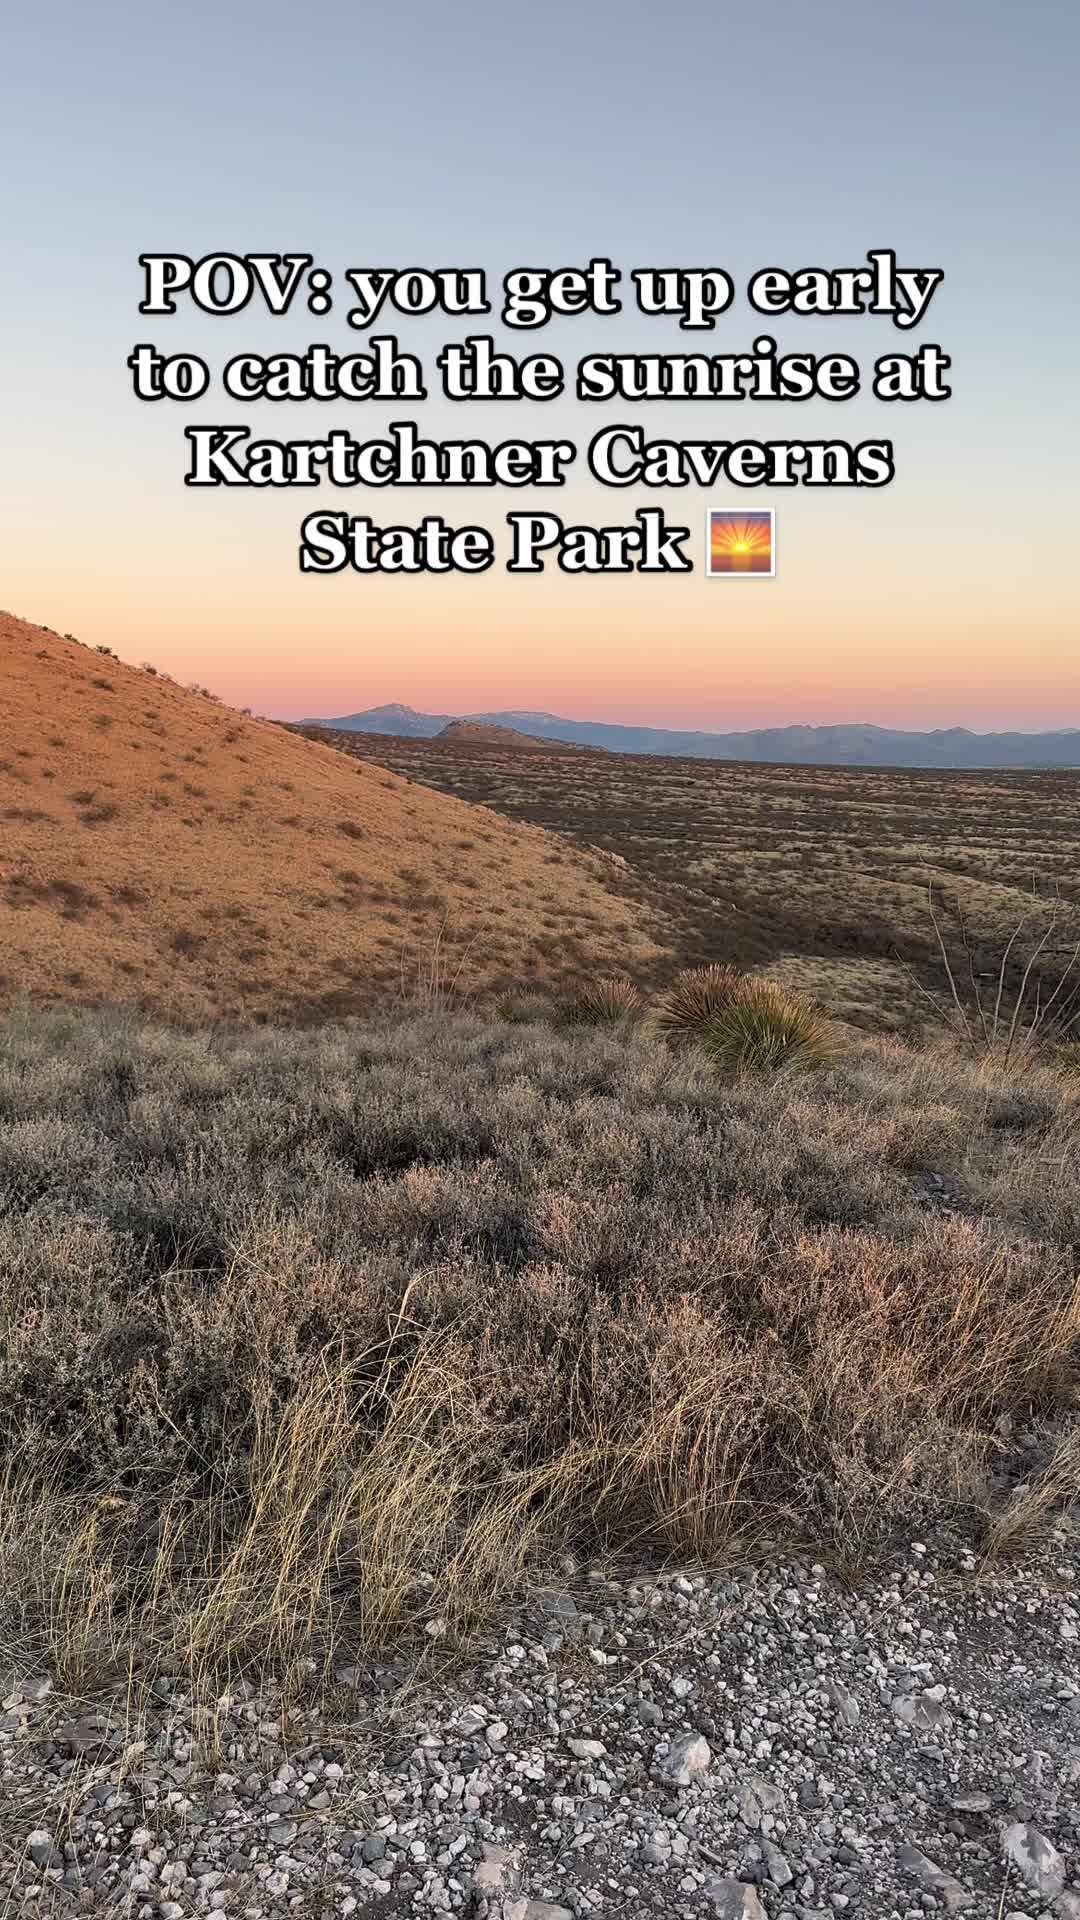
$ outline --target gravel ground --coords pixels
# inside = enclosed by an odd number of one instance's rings
[[[433,1627],[423,1655],[381,1667],[339,1668],[332,1693],[317,1704],[288,1704],[272,1689],[241,1686],[211,1709],[197,1708],[173,1676],[155,1675],[148,1712],[134,1721],[122,1702],[61,1703],[47,1673],[10,1675],[0,1709],[0,1895],[0,1913],[112,1912],[172,1920],[212,1911],[254,1919],[288,1912],[359,1919],[452,1913],[488,1920],[675,1915],[741,1920],[956,1913],[1080,1920],[1080,1602],[1074,1592],[1080,1517],[1075,1511],[1024,1566],[985,1573],[961,1543],[919,1544],[853,1592],[813,1564],[625,1578],[570,1567],[477,1650],[456,1654]]]

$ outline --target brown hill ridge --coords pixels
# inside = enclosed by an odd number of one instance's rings
[[[611,862],[583,854],[555,836],[441,794],[265,721],[253,719],[49,630],[0,614],[0,1007],[20,996],[133,1003],[188,1017],[298,1017],[349,1011],[460,972],[460,984],[479,991],[570,981],[598,968],[648,970],[665,958],[660,930],[644,908],[622,894]]]
[[[564,752],[579,753],[587,750],[576,744],[531,736],[515,728],[497,723],[466,720],[453,720],[441,729],[436,737],[445,742],[474,746],[508,747],[531,753],[547,754]]]

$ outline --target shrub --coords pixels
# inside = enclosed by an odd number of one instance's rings
[[[182,956],[196,955],[205,946],[205,937],[188,929],[179,929],[172,936],[169,943],[171,950],[175,953]]]
[[[912,1173],[940,1170],[956,1164],[963,1154],[971,1125],[964,1114],[950,1104],[928,1100],[895,1106],[884,1151],[888,1164]]]
[[[633,982],[625,976],[612,976],[599,979],[585,987],[567,1009],[570,1024],[588,1026],[621,1025],[639,1017],[644,1008],[643,996]]]
[[[728,1006],[742,983],[743,976],[737,968],[724,963],[715,963],[703,967],[687,970],[680,974],[662,998],[657,1009],[657,1019],[661,1029],[675,1036],[697,1036],[706,1022]]]
[[[498,1002],[497,1011],[499,1018],[507,1023],[521,1025],[549,1022],[551,1017],[551,1003],[539,992],[516,991],[507,994]]]
[[[1076,1497],[1075,1415],[1080,1391],[1080,1184],[1074,1091],[1048,1070],[1032,1083],[1046,1109],[1041,1131],[1001,1129],[993,1102],[1018,1104],[1007,1076],[954,1052],[855,1046],[829,1078],[717,1080],[696,1054],[613,1032],[513,1026],[425,1007],[418,1013],[305,1031],[170,1032],[128,1016],[19,1009],[0,1023],[0,1649],[20,1673],[39,1661],[81,1693],[140,1667],[197,1674],[370,1651],[437,1614],[462,1631],[565,1552],[706,1560],[760,1541],[833,1554],[855,1570],[874,1546],[912,1540],[940,1520],[1000,1547],[1025,1538]],[[890,1152],[920,1104],[966,1121],[952,1151],[972,1213],[950,1218],[922,1206]],[[748,981],[741,1002],[778,991]]]
[[[954,931],[938,915],[932,883],[927,890],[928,912],[948,992],[941,1000],[922,992],[964,1046],[976,1056],[1004,1067],[1031,1071],[1055,1048],[1067,1048],[1080,1020],[1080,941],[1072,941],[1059,900],[1042,903],[1034,894],[1034,912],[1025,914],[1005,937],[979,938],[971,930],[958,903],[953,906]]]
[[[834,1047],[830,1030],[824,1018],[774,981],[746,979],[740,983],[738,991],[703,1023],[698,1034],[711,1064],[735,1076],[805,1071],[827,1063],[833,1057]]]

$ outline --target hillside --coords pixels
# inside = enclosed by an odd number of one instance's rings
[[[513,727],[473,720],[457,720],[447,724],[436,737],[440,740],[452,744],[481,747],[487,746],[534,753],[543,753],[554,748],[576,753],[584,750],[578,745],[539,738]]]
[[[962,769],[1080,768],[1080,728],[1029,734],[1016,731],[982,734],[958,727],[925,731],[897,730],[870,724],[798,725],[722,733],[572,720],[544,713],[507,711],[463,716],[468,722],[508,729],[537,739],[629,754],[743,761],[787,765]],[[427,740],[444,733],[453,716],[425,714],[394,703],[341,717],[299,723],[347,731]]]
[[[310,1016],[351,1010],[461,972],[460,983],[478,989],[571,979],[594,968],[634,963],[647,971],[663,956],[647,910],[619,896],[618,868],[604,859],[311,741],[220,706],[209,697],[85,648],[73,639],[1,614],[0,624],[0,1006],[17,997],[120,1001],[189,1016]]]

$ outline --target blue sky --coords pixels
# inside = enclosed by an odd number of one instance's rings
[[[1071,362],[1080,282],[1075,234],[1080,9],[1055,0],[1030,4],[782,0],[761,15],[727,4],[430,5],[124,4],[38,3],[6,12],[0,33],[5,78],[3,234],[8,272],[0,401],[7,455],[0,484],[0,600],[33,617],[158,655],[183,673],[288,712],[323,699],[410,698],[418,704],[525,704],[691,723],[841,717],[1039,724],[1080,723],[1074,572],[1076,378]],[[954,357],[954,397],[944,407],[808,409],[796,433],[892,433],[899,475],[882,495],[744,499],[780,511],[785,565],[734,614],[715,583],[604,583],[587,603],[563,581],[419,583],[300,580],[294,564],[298,498],[192,501],[181,488],[183,416],[131,400],[123,360],[147,326],[137,315],[140,251],[307,250],[327,266],[576,264],[601,251],[622,264],[721,264],[742,281],[759,265],[856,265],[872,246],[947,272],[919,337],[940,340]],[[213,321],[186,313],[156,327],[159,345],[221,359],[242,346],[296,348],[319,336],[356,347],[343,323]],[[528,338],[533,351],[665,345],[654,321],[565,323]],[[874,354],[899,343],[887,320],[775,327],[782,346]],[[615,519],[646,503],[582,484],[573,503],[584,514]],[[709,345],[737,351],[760,329],[740,301]],[[666,432],[729,432],[728,421],[667,411]],[[401,346],[430,352],[453,328],[401,328]],[[794,431],[765,408],[756,432]],[[459,497],[446,501],[448,518],[480,517]],[[292,411],[291,432],[316,431],[308,411]],[[661,503],[695,518],[708,499]],[[549,415],[536,415],[513,431],[550,431]]]

